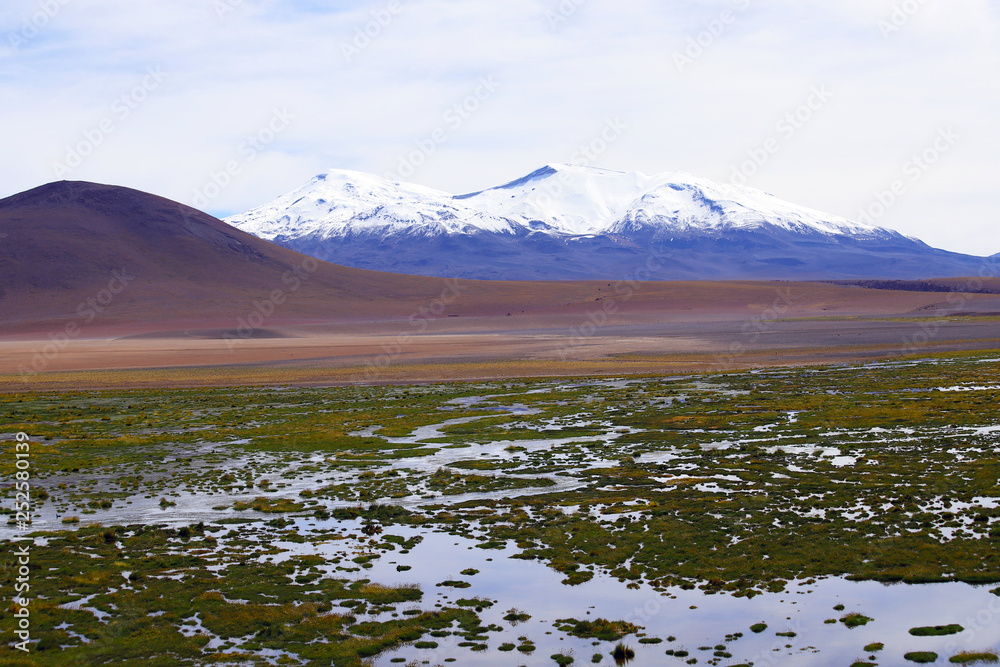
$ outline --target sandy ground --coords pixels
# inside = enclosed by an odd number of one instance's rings
[[[255,383],[331,384],[593,374],[712,372],[778,365],[832,363],[956,351],[1000,350],[1000,317],[954,317],[884,316],[769,319],[762,317],[694,321],[642,314],[598,322],[575,316],[542,319],[492,318],[441,319],[428,325],[406,321],[295,324],[258,330],[246,339],[222,329],[190,328],[112,338],[45,339],[39,336],[0,340],[0,388],[9,390],[160,385],[218,385]]]

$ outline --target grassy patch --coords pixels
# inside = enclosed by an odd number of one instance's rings
[[[592,621],[572,619],[558,619],[556,623],[558,628],[562,631],[573,636],[586,639],[595,639],[603,641],[615,641],[625,636],[640,631],[640,627],[625,621],[615,621],[599,618]]]
[[[866,625],[874,619],[857,612],[852,612],[841,617],[840,622],[849,628],[853,628]]]
[[[960,664],[994,664],[1000,662],[1000,656],[994,651],[964,651],[954,655],[949,658],[949,662]]]
[[[924,626],[911,628],[908,634],[915,636],[943,636],[957,634],[964,631],[963,626],[956,624],[939,626]]]

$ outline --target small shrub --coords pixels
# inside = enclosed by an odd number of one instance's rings
[[[565,624],[561,630],[579,638],[590,639],[596,639],[604,641],[614,641],[620,639],[624,636],[639,631],[639,627],[625,621],[612,621],[601,618],[592,621],[571,619],[557,619],[557,623]]]
[[[857,612],[852,612],[847,614],[840,619],[840,622],[844,623],[846,627],[851,628],[863,626],[872,621],[873,619]]]
[[[632,660],[635,656],[634,650],[630,647],[622,642],[618,642],[615,647],[612,653],[612,657],[617,661]]]
[[[511,608],[503,618],[503,620],[510,622],[514,624],[530,620],[531,616],[528,614],[516,608]]]

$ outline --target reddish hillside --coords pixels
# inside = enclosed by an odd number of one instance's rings
[[[276,316],[286,319],[394,314],[398,300],[429,298],[443,290],[443,279],[414,278],[347,268],[315,260],[237,230],[215,218],[172,201],[130,189],[80,182],[62,182],[46,185],[0,201],[0,319],[7,330],[16,325],[65,318],[97,311],[101,321],[230,320],[246,315],[256,301],[277,296]]]

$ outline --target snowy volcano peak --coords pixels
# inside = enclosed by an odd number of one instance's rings
[[[475,232],[479,230],[511,233],[517,228],[506,219],[457,205],[452,195],[420,185],[395,182],[368,173],[335,169],[316,176],[302,187],[261,207],[230,219],[232,224],[256,236],[270,240],[294,238],[309,236],[328,237],[338,235],[403,233],[413,235],[433,235]]]
[[[550,164],[520,179],[486,190],[458,197],[466,205],[477,210],[494,212],[529,226],[538,227],[540,222],[558,232],[573,235],[600,234],[619,220],[639,197],[663,177],[654,177],[637,172],[624,172],[566,164]]]
[[[532,231],[565,236],[620,234],[643,228],[676,231],[774,228],[791,231],[862,237],[885,237],[889,232],[786,202],[753,188],[717,183],[677,171],[655,175],[564,164],[550,164],[514,181],[474,193],[456,196],[421,185],[391,181],[371,174],[347,170],[334,170],[318,175],[301,188],[262,207],[229,219],[235,226],[268,240],[360,234],[452,235],[482,232],[516,234]]]
[[[967,274],[978,265],[972,258],[936,250],[893,231],[859,223],[791,203],[750,187],[717,183],[685,173],[648,174],[551,163],[511,182],[460,196],[418,185],[398,182],[356,171],[334,170],[319,175],[299,189],[257,209],[228,219],[231,225],[318,258],[354,267],[448,277],[515,280],[602,279],[630,274],[652,247],[675,253],[659,279],[787,279],[912,278]]]
[[[470,208],[502,216],[528,227],[541,228],[568,235],[616,233],[641,223],[668,229],[748,229],[769,226],[787,230],[866,236],[885,235],[884,230],[788,203],[754,188],[718,183],[681,172],[670,172],[653,175],[565,164],[550,164],[510,183],[454,198]]]
[[[611,231],[617,233],[643,225],[675,230],[680,229],[709,231],[742,230],[771,228],[802,233],[815,233],[863,238],[899,236],[893,232],[786,202],[762,191],[749,187],[718,183],[686,174],[665,174],[638,198]]]

